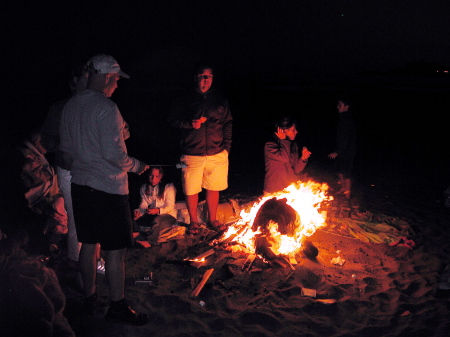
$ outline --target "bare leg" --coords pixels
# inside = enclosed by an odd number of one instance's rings
[[[101,257],[101,249],[100,244],[97,244],[96,247],[95,255],[97,260],[99,260]]]
[[[105,262],[105,273],[109,286],[110,293],[110,297],[111,301],[118,301],[124,298],[125,272],[125,262],[126,248],[122,248],[124,249],[106,251]]]
[[[345,178],[344,180],[344,184],[345,192],[344,192],[347,198],[350,198],[351,190],[351,184],[352,186],[351,178]]]
[[[198,222],[197,208],[198,204],[198,194],[193,194],[195,195],[186,195],[186,200],[188,211],[190,218],[190,223],[194,222]]]
[[[79,258],[80,270],[82,278],[84,289],[85,296],[88,297],[94,294],[96,289],[96,273],[97,259],[96,255],[97,249],[97,244],[87,244],[83,243],[81,247]]]
[[[65,170],[58,166],[56,166],[58,181],[59,188],[64,200],[65,210],[66,208],[68,219],[68,229],[67,242],[68,256],[70,260],[75,261],[79,261],[79,255],[81,247],[81,243],[78,242],[73,212],[71,190],[71,176],[70,171]]]
[[[106,315],[110,319],[118,320],[130,323],[136,325],[142,325],[148,322],[149,318],[147,314],[140,313],[130,308],[124,296],[125,276],[125,262],[126,248],[106,251],[105,258],[105,273],[108,282],[110,294],[110,307]]]
[[[341,193],[345,192],[346,188],[345,190],[345,181],[344,176],[340,173],[338,173],[339,182],[340,188],[341,189],[340,192]]]
[[[217,211],[219,199],[219,191],[206,190],[206,200],[208,209],[209,217],[209,221],[212,222],[216,220],[217,220]]]

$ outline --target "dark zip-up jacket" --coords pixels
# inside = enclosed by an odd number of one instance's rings
[[[181,130],[181,150],[183,154],[198,156],[210,156],[221,152],[224,150],[230,151],[232,139],[232,117],[228,102],[223,95],[212,90],[205,93],[194,91],[181,99],[176,103],[169,119],[171,125]],[[192,120],[201,118],[199,117],[206,117],[207,119],[198,130],[192,127]]]

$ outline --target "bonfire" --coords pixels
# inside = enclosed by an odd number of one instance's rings
[[[249,207],[242,210],[238,220],[230,225],[227,230],[214,244],[220,244],[234,242],[229,246],[231,250],[241,249],[250,254],[255,254],[265,259],[277,256],[292,256],[302,248],[305,238],[310,236],[319,228],[326,225],[326,212],[323,207],[326,202],[331,201],[332,197],[328,195],[328,185],[324,183],[318,183],[311,181],[304,182],[299,181],[292,184],[282,191],[265,195]]]

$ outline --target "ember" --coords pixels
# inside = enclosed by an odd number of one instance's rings
[[[249,208],[241,211],[239,220],[230,227],[219,240],[219,243],[234,241],[242,249],[250,253],[259,255],[266,259],[270,259],[280,255],[288,256],[300,250],[305,236],[311,236],[318,228],[325,226],[326,212],[321,210],[323,202],[332,200],[332,197],[327,195],[328,185],[310,181],[306,182],[299,181],[280,192],[264,196]]]

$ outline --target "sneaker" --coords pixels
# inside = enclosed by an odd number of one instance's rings
[[[134,325],[143,325],[149,322],[149,315],[143,313],[139,313],[132,309],[127,303],[125,299],[121,299],[123,300],[116,302],[116,305],[112,304],[108,310],[106,317],[107,319],[115,321],[120,321]]]
[[[87,314],[90,315],[95,315],[99,314],[102,307],[99,297],[97,293],[94,293],[94,294],[90,296],[85,298],[82,307],[82,311]]]

